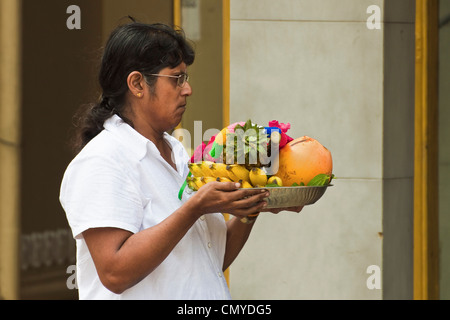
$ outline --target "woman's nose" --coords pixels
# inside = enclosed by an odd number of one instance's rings
[[[190,86],[189,82],[186,82],[182,89],[182,92],[181,92],[183,96],[188,96],[192,95],[193,91],[191,85]]]

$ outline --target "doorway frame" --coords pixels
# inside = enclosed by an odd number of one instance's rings
[[[418,300],[439,299],[439,237],[438,204],[438,55],[439,51],[438,40],[438,22],[439,0],[416,0],[415,53],[415,110],[414,185],[414,287],[414,299]]]

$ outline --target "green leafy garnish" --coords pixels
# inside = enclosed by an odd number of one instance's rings
[[[265,187],[281,187],[279,185],[275,183],[270,183],[272,184],[266,184]]]
[[[332,175],[324,174],[319,174],[312,179],[310,181],[307,185],[308,186],[324,186],[329,184],[333,178],[334,177],[333,173]]]

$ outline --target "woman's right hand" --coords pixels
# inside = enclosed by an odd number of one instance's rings
[[[268,190],[240,188],[240,183],[230,182],[218,182],[214,181],[208,183],[203,186],[191,197],[189,201],[195,201],[196,207],[201,215],[214,212],[227,213],[234,215],[240,218],[262,211],[267,204],[263,199],[269,196]]]

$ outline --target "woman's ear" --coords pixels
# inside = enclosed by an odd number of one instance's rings
[[[140,98],[144,95],[145,80],[144,76],[139,72],[137,71],[133,71],[128,75],[127,82],[128,87],[131,93],[135,96],[139,98]]]

